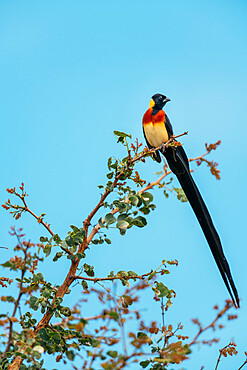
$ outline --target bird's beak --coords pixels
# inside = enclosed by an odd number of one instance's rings
[[[167,96],[164,100],[164,103],[166,103],[170,101],[171,101]]]

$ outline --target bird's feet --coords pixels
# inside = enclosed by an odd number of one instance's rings
[[[161,152],[165,152],[168,146],[166,143],[162,143],[164,144],[161,144],[160,148]]]

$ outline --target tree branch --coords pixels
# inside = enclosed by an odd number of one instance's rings
[[[42,217],[38,216],[30,210],[28,206],[27,205],[25,198],[25,195],[20,195],[19,193],[15,193],[22,201],[24,205],[24,211],[29,213],[37,220],[39,224],[41,224],[47,229],[49,233],[53,236],[54,234],[51,229],[49,225],[48,224],[44,222]]]
[[[211,328],[213,329],[216,323],[229,309],[233,307],[233,305],[231,301],[227,300],[226,303],[225,307],[218,313],[216,317],[210,324],[203,328],[201,327],[199,327],[199,331],[192,341],[189,344],[189,346],[193,345],[197,343],[197,340],[201,334],[205,332],[206,331]]]
[[[95,225],[88,237],[88,229],[92,219],[98,211],[104,204],[106,198],[115,188],[124,172],[124,170],[115,174],[115,178],[112,184],[111,190],[107,188],[102,195],[98,203],[88,216],[83,223],[85,231],[85,237],[83,243],[79,245],[77,253],[84,252],[95,235],[100,230],[100,224]],[[95,282],[106,280],[124,279],[121,277],[93,278],[84,278],[76,275],[76,273],[80,260],[77,258],[71,261],[71,265],[67,275],[64,281],[57,291],[56,295],[51,304],[55,304],[55,299],[59,297],[63,298],[63,297],[74,280],[79,279],[89,280]],[[36,215],[29,209],[26,203],[24,193],[21,195],[17,193],[17,194],[24,204],[23,210],[29,213],[40,223],[45,227],[52,236],[54,235],[49,225],[43,221],[43,218]],[[50,320],[54,314],[54,306],[52,310],[48,309],[33,331],[36,336],[40,329],[45,327],[49,324]],[[129,158],[127,162],[127,166],[131,166],[135,163],[151,153],[160,149],[160,147],[149,151],[145,151],[131,159]],[[165,171],[159,179],[151,183],[138,192],[141,193],[157,185],[159,185],[164,178],[172,172],[165,169]],[[23,360],[18,355],[8,369],[13,370],[18,369]],[[134,278],[142,279],[151,274],[149,273],[138,276],[131,276],[127,279],[136,279]],[[187,134],[187,132],[180,135],[172,137],[165,145],[170,145],[174,140],[176,138]],[[191,159],[188,161],[198,160],[208,154],[210,150],[208,152],[197,158]],[[119,212],[117,207],[110,212],[113,214]],[[202,333],[199,333],[194,339],[191,344],[194,344],[198,337]],[[61,247],[65,252],[74,255],[70,251],[65,248]],[[201,331],[202,332],[213,325],[213,322],[209,326]]]
[[[24,205],[24,211],[30,213],[38,222],[40,224],[44,226],[53,237],[55,235],[51,229],[49,224],[43,221],[43,217],[39,216],[38,216],[33,212],[30,209],[27,205],[24,194],[21,195],[16,192],[15,194],[21,199]],[[61,249],[65,252],[70,255],[73,255],[73,253],[68,249],[64,247],[60,246]]]
[[[92,281],[92,282],[96,283],[99,281],[106,281],[123,280],[138,279],[142,280],[146,277],[153,273],[153,271],[149,272],[142,275],[136,276],[127,276],[123,278],[124,277],[118,276],[109,277],[99,278],[93,278],[78,276],[73,276],[74,280],[79,279],[88,281]],[[155,272],[158,273],[160,272]]]

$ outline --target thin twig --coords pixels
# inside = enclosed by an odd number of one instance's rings
[[[231,308],[232,308],[232,303],[227,301],[227,302],[224,308],[218,313],[216,317],[210,324],[203,328],[201,327],[200,326],[199,331],[194,338],[189,344],[189,346],[193,345],[197,343],[197,339],[198,339],[200,335],[206,331],[211,328],[214,328],[216,322]]]
[[[231,342],[230,343],[218,351],[220,352],[220,353],[218,357],[215,369],[216,370],[218,369],[218,366],[220,362],[222,355],[227,356],[227,354],[231,354],[229,355],[235,354],[235,356],[238,352],[235,350],[236,344]]]
[[[156,148],[154,148],[150,150],[145,150],[136,157],[131,160],[130,163],[132,164],[153,152],[155,152],[159,150],[163,147],[163,143],[162,145]],[[174,139],[188,134],[188,131],[185,132],[176,136],[172,135],[172,136],[164,145],[167,147],[172,143],[174,142]]]
[[[221,357],[222,356],[221,351],[218,357],[216,365],[215,370],[217,370]]]
[[[23,195],[21,195],[17,193],[16,194],[22,201],[24,205],[24,209],[26,213],[27,212],[31,214],[38,222],[39,223],[43,225],[53,237],[54,234],[51,229],[49,225],[43,221],[43,218],[38,216],[31,211],[27,205],[26,201],[25,200],[25,196]]]
[[[84,280],[91,281],[95,283],[99,282],[100,281],[108,281],[121,280],[138,279],[142,280],[146,277],[150,275],[153,271],[147,273],[137,276],[128,276],[124,277],[118,276],[109,277],[99,278],[93,278],[78,276],[74,276],[73,278],[74,280],[79,279]]]
[[[17,193],[16,194],[22,201],[24,205],[24,211],[30,213],[38,222],[38,223],[43,225],[53,237],[54,235],[54,234],[50,227],[50,226],[48,223],[44,222],[42,217],[38,216],[33,212],[31,211],[27,205],[25,198],[25,195],[21,195]],[[64,247],[60,246],[61,249],[65,252],[70,255],[73,255],[73,253],[68,249]]]
[[[161,305],[162,321],[162,332],[166,331],[165,330],[165,323],[164,308],[164,300],[162,296],[161,301]],[[164,335],[164,344],[163,348],[164,348],[166,343],[166,339]]]

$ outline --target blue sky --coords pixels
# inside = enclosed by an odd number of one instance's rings
[[[28,191],[30,207],[39,214],[45,212],[53,230],[64,236],[70,224],[79,225],[99,198],[98,184],[105,183],[106,159],[112,155],[121,156],[123,152],[113,137],[113,130],[123,130],[143,141],[141,120],[153,93],[160,92],[170,97],[171,101],[165,109],[177,134],[188,130],[190,135],[182,139],[189,158],[204,152],[204,144],[222,140],[222,145],[211,157],[220,164],[222,180],[218,182],[202,167],[193,175],[206,201],[220,235],[241,299],[238,321],[229,322],[221,334],[221,343],[211,348],[201,348],[183,367],[196,369],[204,364],[209,369],[215,365],[219,349],[233,339],[238,343],[239,357],[224,360],[220,368],[228,369],[237,368],[244,359],[247,326],[246,285],[246,199],[245,195],[246,173],[246,127],[247,43],[246,2],[238,0],[200,1],[108,1],[10,1],[2,0],[0,6],[1,134],[1,204],[7,199],[5,189],[24,182]],[[172,323],[183,321],[186,333],[194,334],[190,319],[198,316],[207,324],[213,316],[212,306],[216,303],[221,304],[228,296],[202,233],[188,204],[182,204],[171,197],[167,201],[157,189],[154,193],[157,208],[148,218],[148,228],[131,231],[123,238],[117,232],[112,232],[113,243],[109,246],[92,248],[87,256],[100,276],[112,270],[135,270],[142,273],[158,265],[163,258],[178,258],[179,266],[165,283],[177,290],[177,298],[166,320]],[[15,225],[22,226],[30,239],[36,241],[46,232],[26,214]],[[3,209],[0,216],[2,230],[0,243],[10,247],[14,244],[7,231],[14,222]],[[149,160],[139,170],[149,181],[155,178],[154,173],[161,169],[159,164]],[[46,278],[58,283],[62,280],[66,264],[54,273],[49,264],[45,268]],[[154,319],[159,320],[160,308],[152,302],[148,308]],[[48,369],[56,366],[51,358],[45,363]],[[1,260],[6,261],[10,252],[3,250]]]

